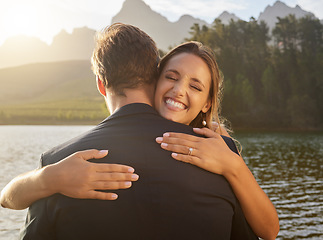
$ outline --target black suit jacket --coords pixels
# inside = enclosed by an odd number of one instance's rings
[[[224,177],[204,170],[192,165],[177,161],[170,156],[170,152],[164,150],[155,142],[155,138],[167,131],[173,131],[194,134],[191,127],[166,120],[158,115],[153,108],[145,104],[138,103],[124,106],[93,129],[82,135],[50,150],[42,155],[41,162],[42,166],[54,163],[77,151],[94,148],[99,149],[109,149],[109,155],[103,159],[93,160],[93,162],[99,162],[124,164],[134,167],[140,178],[130,189],[116,191],[120,197],[114,201],[90,200],[73,199],[59,194],[43,199],[35,203],[29,208],[26,223],[21,232],[21,239],[64,239],[68,240],[77,239],[202,239],[257,239],[245,220],[238,202],[229,184]],[[232,150],[236,151],[233,141],[229,138],[223,137]]]

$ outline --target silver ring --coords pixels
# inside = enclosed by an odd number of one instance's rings
[[[193,148],[191,147],[187,150],[189,150],[188,155],[191,156],[193,151]]]

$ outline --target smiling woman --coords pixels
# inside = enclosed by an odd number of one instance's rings
[[[193,54],[183,52],[171,58],[162,71],[157,86],[155,96],[155,105],[161,115],[167,119],[189,125],[200,112],[206,113],[211,106],[211,101],[209,95],[211,84],[211,75],[208,66],[200,57]]]

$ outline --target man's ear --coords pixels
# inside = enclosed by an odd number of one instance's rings
[[[201,111],[204,113],[205,113],[210,109],[211,105],[211,99],[209,98],[206,103],[203,107]]]
[[[96,77],[96,81],[98,90],[102,96],[103,95],[105,98],[106,96],[106,89],[103,83],[99,77],[97,75]]]

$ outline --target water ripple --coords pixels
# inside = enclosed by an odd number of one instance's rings
[[[271,199],[277,210],[280,220],[280,231],[277,239],[323,239],[322,198],[322,188],[323,184],[321,167],[323,162],[323,133],[239,133],[235,136],[243,146],[243,155],[246,162],[262,188]]]
[[[322,217],[323,199],[322,191],[323,179],[321,169],[323,165],[323,133],[237,133],[235,136],[243,146],[243,156],[248,166],[261,186],[272,201],[276,208],[280,219],[280,231],[277,239],[308,239],[312,240],[323,239],[323,221]],[[0,170],[0,190],[4,187],[6,183],[15,176],[23,172],[28,171],[37,167],[40,153],[90,128],[90,126],[0,126],[0,160],[2,168]],[[14,239],[18,236],[19,230],[25,219],[26,211],[16,211],[0,208],[0,239]]]

